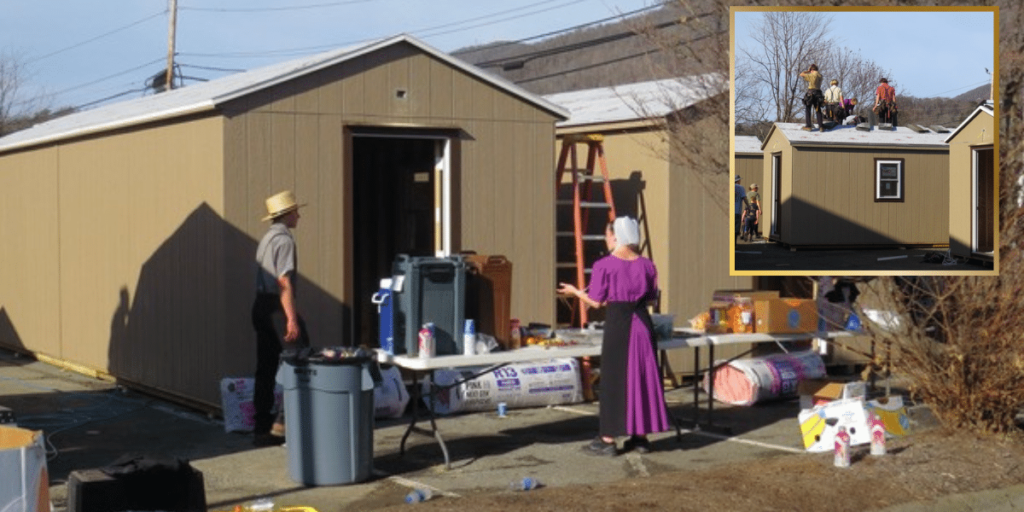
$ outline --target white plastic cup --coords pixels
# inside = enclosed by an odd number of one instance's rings
[[[498,408],[498,417],[502,418],[507,417],[507,403],[505,402],[500,402],[497,404]]]

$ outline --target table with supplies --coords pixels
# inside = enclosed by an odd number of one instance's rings
[[[397,355],[377,350],[377,363],[397,366],[412,373],[412,391],[414,406],[411,421],[401,440],[400,455],[404,455],[406,442],[410,434],[414,431],[434,438],[440,446],[444,456],[446,469],[451,467],[447,447],[436,423],[435,398],[438,393],[493,372],[512,364],[563,358],[597,357],[601,354],[600,331],[591,331],[587,341],[561,346],[529,346],[518,349],[471,355],[447,355],[423,358],[417,356]],[[710,334],[685,328],[675,328],[670,339],[662,339],[657,343],[660,356],[664,360],[666,351],[671,350],[692,348],[694,355],[694,369],[700,369],[700,349],[706,347],[710,350],[706,370],[710,376],[719,367],[727,363],[714,361],[714,350],[716,346],[740,343],[780,343],[818,338],[827,339],[851,335],[845,332],[816,332],[789,334],[746,333],[740,334]],[[701,414],[699,401],[700,379],[695,377],[693,385],[693,429],[698,430],[714,428],[713,379],[709,379],[711,383],[706,412]],[[470,370],[469,375],[446,384],[440,385],[434,380],[435,372],[448,369],[459,369]],[[425,397],[430,426],[429,430],[417,426],[420,403]],[[424,376],[430,379],[430,391],[424,394],[419,381]],[[672,420],[677,431],[677,436],[681,436],[681,422],[673,416]]]

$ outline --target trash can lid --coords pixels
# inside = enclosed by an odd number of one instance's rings
[[[292,366],[305,366],[311,364],[335,366],[342,365],[360,365],[369,363],[375,359],[372,352],[361,347],[355,349],[348,347],[335,347],[317,348],[306,347],[298,349],[287,349],[281,352],[281,361]]]

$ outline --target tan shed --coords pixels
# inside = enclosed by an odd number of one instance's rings
[[[370,299],[382,277],[389,277],[394,254],[433,255],[468,251],[504,255],[514,263],[512,315],[524,319],[552,322],[554,315],[554,204],[551,183],[556,121],[567,118],[566,110],[439,51],[404,34],[63,117],[0,139],[0,262],[0,345],[120,379],[215,408],[219,403],[219,378],[251,375],[255,365],[254,336],[249,317],[254,288],[256,243],[266,230],[264,199],[279,190],[291,189],[306,204],[296,232],[299,255],[298,301],[316,347],[376,342],[377,312]]]
[[[893,130],[861,130],[851,126],[841,126],[824,133],[803,131],[800,123],[775,123],[763,143],[765,182],[761,190],[765,205],[764,218],[772,239],[788,246],[946,246],[949,241],[949,147],[944,141],[946,134],[925,130],[921,133],[902,126]]]
[[[998,212],[997,175],[995,171],[995,135],[993,103],[987,102],[979,107],[946,138],[950,151],[949,230],[950,252],[956,256],[977,258],[992,261],[995,254],[995,237]]]
[[[682,166],[668,153],[674,149],[666,142],[670,135],[669,123],[676,122],[674,114],[718,94],[724,94],[727,84],[709,75],[687,78],[671,79],[546,95],[547,100],[567,108],[571,114],[569,119],[558,123],[559,148],[563,137],[573,134],[601,134],[618,215],[629,215],[641,219],[642,246],[650,246],[650,254],[659,271],[659,284],[662,290],[661,312],[676,315],[675,326],[688,326],[688,319],[708,309],[714,289],[755,289],[758,277],[729,277],[729,233],[732,216],[707,193],[708,188],[721,190],[727,204],[728,174],[708,176]],[[669,352],[672,370],[678,374],[692,371],[692,355],[683,351]],[[571,273],[560,279],[575,281]],[[560,210],[559,217],[568,216],[569,212]],[[733,356],[720,350],[717,356]],[[695,123],[712,123],[699,118]]]

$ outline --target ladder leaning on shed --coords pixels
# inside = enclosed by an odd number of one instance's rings
[[[567,261],[560,250],[557,263],[558,270],[575,269],[575,285],[584,291],[595,257],[587,257],[600,251],[588,250],[587,243],[604,242],[605,223],[615,220],[615,210],[609,176],[603,148],[603,136],[571,134],[563,137],[557,168],[556,187],[556,205],[562,207],[571,206],[573,231],[557,231],[556,235],[560,241],[572,237],[573,243],[572,261]],[[576,299],[570,324],[584,327],[587,323],[587,312],[582,300]],[[587,159],[585,169],[578,166],[577,148],[578,144],[587,144]],[[559,196],[568,172],[571,176],[571,198],[566,199]],[[591,214],[601,210],[605,210],[607,222],[597,219],[598,224],[591,224]],[[594,183],[602,184],[602,193],[595,198]],[[595,174],[596,166],[600,166],[600,174]]]
[[[556,231],[557,245],[560,249],[565,239],[572,238],[573,243],[572,260],[568,261],[563,257],[564,251],[558,250],[556,274],[563,270],[575,270],[576,287],[585,291],[592,265],[601,249],[588,251],[587,243],[603,242],[606,223],[615,220],[615,210],[611,185],[603,148],[603,136],[596,134],[587,135],[570,134],[563,137],[557,168],[556,185],[556,208],[562,212],[566,206],[571,206],[573,231]],[[595,400],[590,357],[583,357],[580,365],[582,389],[585,401]],[[580,298],[570,304],[570,325],[586,326],[588,319],[586,306]],[[587,145],[587,159],[585,169],[578,166],[577,147],[580,143]],[[559,198],[568,171],[571,176],[571,199]],[[605,210],[607,221],[603,223],[599,217],[597,225],[591,224],[591,214],[599,210]],[[598,198],[594,198],[594,182],[602,184],[602,191]],[[600,167],[600,175],[595,173],[596,166]]]

